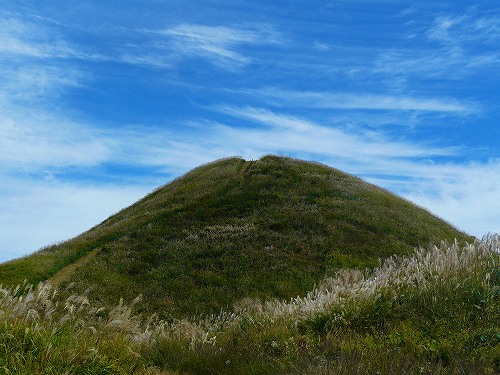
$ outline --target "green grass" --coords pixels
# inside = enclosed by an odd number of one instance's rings
[[[56,245],[48,246],[41,250],[28,256],[8,262],[4,263],[0,265],[0,283],[7,285],[16,285],[26,281],[33,283],[37,283],[48,279],[60,270],[76,261],[90,252],[93,248],[93,244],[83,241],[78,238],[63,245]]]
[[[371,271],[341,270],[334,276],[323,279],[316,288],[303,297],[286,300],[273,299],[266,302],[248,298],[239,301],[233,309],[203,318],[165,321],[157,318],[138,315],[139,300],[106,308],[82,295],[63,296],[51,284],[42,283],[36,287],[0,288],[0,374],[183,374],[187,375],[222,374],[498,374],[500,370],[500,236],[493,236],[469,246],[445,245],[418,250],[411,256],[391,258]]]
[[[236,158],[225,159],[198,168],[156,191],[73,240],[49,248],[23,259],[0,265],[0,283],[15,285],[26,279],[35,284],[52,276],[61,269],[94,249],[99,249],[91,261],[75,270],[60,286],[62,290],[75,281],[79,292],[89,289],[94,300],[115,304],[121,296],[129,300],[143,292],[142,313],[158,312],[164,318],[214,313],[245,297],[266,299],[274,297],[284,299],[302,295],[326,275],[331,275],[341,268],[373,268],[383,259],[394,254],[407,256],[417,246],[446,239],[463,241],[472,239],[426,211],[390,193],[359,179],[323,165],[274,156],[268,156],[252,162]]]

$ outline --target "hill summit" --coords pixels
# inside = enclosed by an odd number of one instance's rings
[[[345,267],[375,267],[381,257],[410,254],[417,246],[444,240],[471,241],[470,237],[430,213],[395,195],[360,179],[324,165],[276,156],[267,156],[255,161],[246,161],[240,158],[223,159],[197,168],[157,190],[74,239],[44,249],[27,257],[0,265],[0,284],[16,284],[26,279],[33,284],[46,278],[63,289],[70,287],[90,291],[94,298],[106,303],[116,303],[120,297],[130,300],[142,293],[143,297],[142,310],[149,312],[155,311],[166,317],[215,312],[244,298],[290,298],[306,292],[325,276]]]

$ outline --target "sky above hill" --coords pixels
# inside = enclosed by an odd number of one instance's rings
[[[78,234],[192,168],[219,158],[238,155],[251,160],[270,153],[318,161],[369,180],[419,204],[463,230],[477,236],[500,231],[500,7],[490,0],[458,1],[362,0],[303,1],[177,0],[89,0],[0,1],[0,261],[18,257]]]

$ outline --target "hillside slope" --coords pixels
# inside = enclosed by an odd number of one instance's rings
[[[237,158],[225,159],[197,168],[171,183],[164,186],[85,233],[67,242],[44,249],[28,257],[0,265],[0,283],[15,284],[25,279],[34,282],[51,278],[63,288],[73,281],[80,291],[90,288],[93,297],[113,304],[121,297],[130,300],[143,293],[143,310],[169,316],[213,312],[244,297],[268,297],[289,298],[309,290],[324,276],[344,267],[372,267],[378,265],[378,259],[394,254],[402,255],[411,253],[414,247],[447,239],[465,241],[471,238],[424,210],[386,191],[352,176],[323,165],[268,155],[257,161],[247,161]],[[86,255],[85,261],[76,262]]]

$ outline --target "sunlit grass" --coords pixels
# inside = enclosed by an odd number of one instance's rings
[[[165,321],[153,316],[141,316],[134,312],[140,303],[140,297],[127,304],[122,301],[113,308],[101,306],[84,295],[65,295],[48,283],[0,288],[0,373],[34,374],[262,374],[492,374],[500,372],[500,237],[495,235],[469,245],[445,244],[417,250],[412,256],[390,258],[371,271],[342,270],[324,280],[305,296],[288,300],[245,298],[234,304],[234,308],[211,315]],[[214,233],[231,233],[233,229],[214,228]]]

